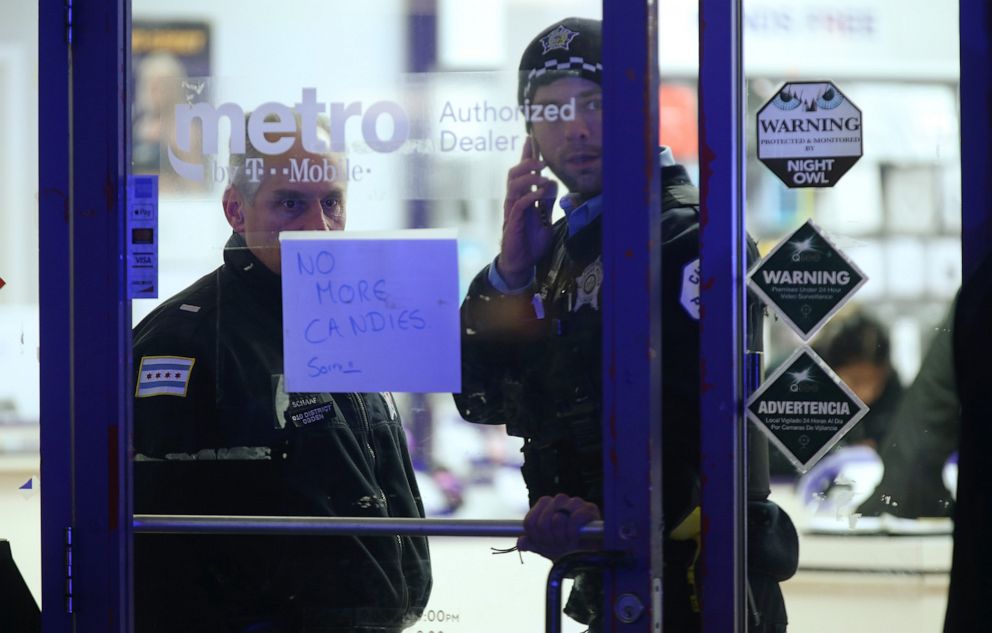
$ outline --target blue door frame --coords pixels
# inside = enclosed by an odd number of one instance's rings
[[[654,386],[661,383],[660,343],[662,322],[657,297],[660,287],[660,193],[658,147],[657,9],[653,4],[642,2],[604,2],[603,65],[611,71],[604,73],[604,208],[625,210],[621,213],[603,213],[603,265],[604,273],[602,317],[603,380],[604,545],[607,549],[625,552],[634,563],[607,571],[605,613],[613,612],[621,598],[627,602],[628,618],[644,609],[634,621],[615,623],[616,631],[644,631],[658,616],[661,586],[652,580],[661,577],[661,499],[657,491],[661,485],[660,440],[660,396]]]
[[[992,251],[992,138],[992,79],[989,72],[992,55],[992,7],[984,0],[961,0],[959,20],[960,45],[961,177],[962,221],[962,263],[963,279],[967,280],[979,265]]]
[[[43,631],[127,631],[130,546],[129,425],[130,307],[124,292],[124,210],[128,139],[127,84],[130,3],[125,0],[77,0],[67,3],[39,2],[41,393]],[[632,553],[638,564],[611,573],[612,596],[634,595],[648,609],[632,623],[617,625],[616,631],[653,631],[660,599],[659,503],[660,439],[658,398],[660,321],[656,294],[646,295],[644,287],[658,288],[659,237],[655,232],[659,195],[657,148],[657,6],[655,2],[604,2],[604,59],[611,69],[603,88],[610,107],[606,111],[606,194],[609,207],[624,212],[604,216],[604,267],[612,288],[604,307],[604,446],[607,468],[606,546]],[[743,194],[742,86],[739,1],[700,0],[700,169],[703,206],[701,358],[704,368],[702,461],[704,480],[704,625],[708,633],[743,631],[743,393]],[[960,0],[963,259],[965,278],[992,249],[992,120],[990,8],[984,0]],[[66,600],[66,529],[72,527],[72,615]]]
[[[745,630],[745,535],[746,445],[744,354],[746,299],[746,240],[744,206],[746,145],[744,139],[745,96],[742,51],[742,0],[699,0],[699,125],[701,217],[700,222],[700,355],[702,522],[701,576],[704,632],[709,633],[737,633]]]
[[[129,3],[124,0],[71,0],[67,3],[39,2],[39,139],[41,348],[41,477],[46,486],[42,497],[42,571],[43,630],[47,632],[80,631],[123,632],[128,630],[127,586],[130,519],[127,422],[130,330],[130,307],[124,292],[124,204],[129,131],[126,87],[129,35]],[[72,555],[67,557],[66,534],[72,528]],[[71,562],[71,600],[66,576],[67,562]]]

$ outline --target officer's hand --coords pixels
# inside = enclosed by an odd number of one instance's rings
[[[541,497],[524,518],[525,535],[518,539],[517,546],[519,550],[535,552],[553,561],[565,554],[583,547],[579,533],[581,528],[591,522],[601,518],[598,507],[594,504],[577,497],[570,497],[564,494],[559,494],[554,497]]]
[[[509,170],[506,197],[504,203],[504,219],[501,251],[497,263],[497,271],[510,288],[522,287],[530,278],[534,266],[547,251],[552,241],[550,222],[551,211],[557,196],[557,183],[541,175],[544,163],[537,157],[531,137],[527,137],[520,162]]]

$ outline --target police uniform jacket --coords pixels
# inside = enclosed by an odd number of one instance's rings
[[[532,506],[540,496],[564,493],[602,505],[601,380],[602,237],[601,216],[570,236],[565,218],[555,224],[552,247],[537,265],[533,286],[519,294],[505,294],[494,288],[485,269],[474,278],[461,307],[463,391],[454,398],[463,417],[470,422],[506,425],[508,433],[524,438],[522,471]],[[661,291],[662,332],[663,508],[669,532],[692,515],[700,500],[699,465],[699,213],[699,194],[681,165],[662,167],[662,268]],[[769,559],[759,546],[781,539],[769,532],[768,524],[783,525],[787,554],[757,591],[768,632],[784,629],[785,613],[777,583],[795,570],[795,534],[789,519],[768,501],[767,444],[753,433],[748,444],[753,476],[749,477],[749,519],[756,548],[752,560]],[[666,625],[687,631],[698,627],[698,619],[690,614],[686,567],[692,565],[693,546],[665,539],[667,588]],[[570,614],[587,623],[598,618],[595,582],[588,582],[591,588],[581,600],[570,599]],[[761,350],[762,306],[753,297],[749,305],[748,350]],[[749,239],[749,260],[757,258],[757,250]],[[763,581],[752,574],[752,586]]]
[[[385,517],[423,517],[423,507],[408,454],[405,435],[389,393],[285,393],[283,372],[280,280],[252,255],[236,233],[226,245],[224,265],[155,309],[134,331],[134,360],[139,372],[134,402],[135,506],[136,513],[175,514]],[[428,549],[425,538],[378,536],[175,536],[141,535],[136,538],[136,617],[139,631],[333,631],[398,630],[418,619],[427,601],[432,583]]]
[[[491,286],[486,269],[474,278],[462,306],[463,386],[455,400],[464,419],[474,422],[507,425],[508,433],[525,438],[523,474],[533,503],[541,496],[564,492],[602,505],[602,474],[600,428],[601,394],[602,216],[569,237],[565,218],[555,223],[553,245],[537,266],[534,286],[521,294],[503,294]],[[662,285],[664,408],[666,434],[663,439],[666,489],[664,502],[666,515],[679,520],[698,503],[698,303],[698,194],[681,165],[663,167],[662,255],[664,260]]]

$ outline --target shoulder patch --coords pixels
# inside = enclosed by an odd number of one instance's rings
[[[680,295],[680,302],[682,306],[692,319],[698,321],[700,317],[699,303],[700,262],[697,257],[695,260],[685,265],[682,272],[682,281]]]
[[[139,398],[163,395],[186,397],[192,368],[196,358],[168,356],[142,356],[138,370],[135,397]]]

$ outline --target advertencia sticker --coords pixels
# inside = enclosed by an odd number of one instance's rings
[[[791,82],[786,84],[757,113],[758,158],[790,188],[811,187],[832,187],[863,155],[861,111],[831,82]]]
[[[779,315],[804,341],[808,341],[853,295],[868,280],[867,276],[830,241],[812,221],[808,221],[780,243],[749,273],[748,287],[774,308]]]
[[[811,349],[805,347],[798,350],[752,395],[747,404],[747,414],[795,466],[804,473],[820,459],[868,412],[868,408],[826,365]]]

